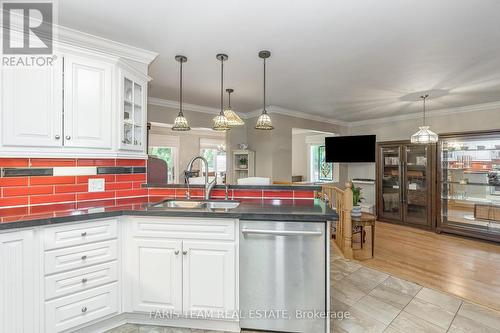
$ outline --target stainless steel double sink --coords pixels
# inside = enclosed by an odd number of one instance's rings
[[[240,205],[240,201],[228,200],[187,200],[169,199],[149,206],[153,208],[164,209],[208,209],[215,210],[219,209],[228,210],[236,208]]]

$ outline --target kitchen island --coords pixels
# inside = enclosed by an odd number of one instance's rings
[[[0,285],[2,294],[15,297],[2,297],[1,308],[4,314],[1,328],[20,327],[29,332],[101,332],[127,322],[215,330],[238,331],[251,315],[247,311],[260,310],[277,310],[274,305],[296,310],[309,310],[296,307],[303,300],[305,305],[320,304],[318,311],[328,311],[328,279],[325,274],[329,260],[327,231],[330,221],[338,219],[336,214],[317,199],[241,199],[238,207],[231,209],[191,209],[167,208],[152,204],[149,197],[135,199],[125,205],[94,205],[77,209],[61,210],[56,206],[43,212],[16,215],[13,209],[0,212],[0,260],[4,273]],[[283,296],[279,302],[264,300],[251,306],[272,305],[269,309],[244,309],[243,303],[258,298],[248,297],[248,286],[252,284],[244,278],[262,263],[270,279],[267,283]],[[294,275],[301,277],[298,282],[304,283],[313,279],[322,282],[305,286],[298,294],[286,284],[283,274],[287,274],[289,281],[294,281]],[[303,244],[315,249],[315,261],[296,257],[303,253]],[[259,327],[250,327],[252,320],[245,328],[276,328],[277,320],[260,321]],[[317,331],[315,327],[328,328],[326,319],[317,326],[305,321],[304,331]],[[298,265],[284,268],[286,262],[291,262],[290,254]],[[306,295],[316,295],[305,300]],[[253,295],[262,290],[254,289]],[[269,239],[281,239],[270,243]],[[266,225],[271,228],[263,231]]]

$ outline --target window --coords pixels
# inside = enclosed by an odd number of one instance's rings
[[[315,182],[325,182],[334,180],[334,164],[325,162],[325,146],[323,145],[312,144],[310,147],[309,169],[310,171],[310,181]]]
[[[168,175],[167,179],[168,183],[179,183],[179,177],[178,173],[179,169],[179,148],[180,144],[179,137],[171,135],[166,135],[162,133],[153,133],[149,132],[149,144],[148,155],[154,156],[163,160],[167,163]],[[159,130],[153,127],[152,131],[153,130]]]
[[[167,163],[168,177],[168,183],[174,183],[175,181],[175,171],[174,164],[175,148],[173,147],[149,147],[149,155],[154,156],[163,160]]]
[[[216,173],[218,177],[224,178],[226,171],[226,153],[225,149],[224,140],[202,138],[200,140],[200,155],[206,159],[208,163],[209,173]]]

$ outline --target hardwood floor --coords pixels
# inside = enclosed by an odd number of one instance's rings
[[[455,237],[450,235],[436,233],[387,223],[377,222],[376,228],[375,258],[361,261],[365,265],[404,279],[415,282],[424,286],[444,291],[465,299],[500,311],[500,245]]]

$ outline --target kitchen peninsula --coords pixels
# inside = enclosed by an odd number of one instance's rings
[[[126,322],[238,332],[248,320],[247,311],[264,310],[263,304],[293,310],[328,311],[326,274],[329,255],[329,221],[337,219],[337,214],[311,195],[316,187],[277,186],[244,188],[229,188],[231,201],[216,198],[225,194],[222,188],[213,189],[211,203],[237,202],[236,208],[187,207],[173,208],[165,203],[178,201],[174,193],[184,194],[185,188],[148,188],[149,195],[111,204],[92,202],[76,203],[74,209],[61,209],[56,205],[48,205],[45,210],[33,209],[16,215],[16,209],[0,209],[0,252],[6,279],[13,281],[23,277],[10,291],[11,295],[26,295],[2,311],[7,314],[17,312],[9,321],[16,325],[20,322],[31,331],[58,332],[72,331],[87,332],[103,332]],[[248,287],[253,284],[246,278],[256,278],[256,265],[265,272],[274,291],[292,294],[289,283],[297,283],[293,276],[303,276],[301,281],[310,296],[296,303],[260,300],[254,297],[259,291]],[[283,322],[267,320],[258,322],[250,321],[251,328],[280,329],[281,323],[303,328],[305,332],[327,331],[327,321],[296,320],[292,319]],[[279,280],[280,272],[264,271],[275,258],[287,266],[288,282]],[[277,239],[291,245],[301,244],[312,251],[313,257],[301,258],[300,247],[290,245],[286,253],[269,240]],[[183,202],[197,202],[202,190],[194,186],[192,200]],[[291,258],[296,264],[288,267]],[[259,288],[268,288],[259,282]],[[291,308],[301,304],[301,309]],[[162,313],[160,317],[150,315]]]

